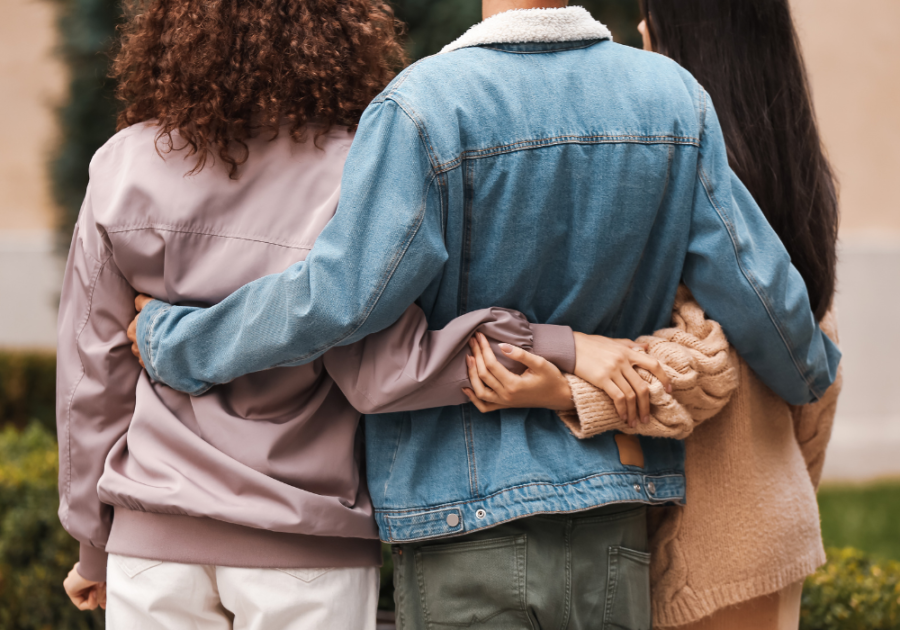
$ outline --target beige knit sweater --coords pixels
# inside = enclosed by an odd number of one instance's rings
[[[841,376],[818,403],[793,409],[768,389],[730,348],[719,325],[707,319],[683,286],[676,299],[673,327],[639,340],[650,344],[649,353],[659,359],[673,380],[673,393],[670,397],[652,375],[643,371],[641,376],[651,384],[651,401],[654,407],[651,422],[631,430],[620,420],[608,395],[573,376],[569,377],[578,411],[560,415],[576,436],[585,439],[608,430],[686,439],[687,505],[652,509],[650,514],[652,603],[654,627],[675,627],[697,621],[719,609],[774,592],[807,576],[825,561],[815,495],[841,385]],[[830,314],[822,323],[823,330],[836,341],[834,319]]]

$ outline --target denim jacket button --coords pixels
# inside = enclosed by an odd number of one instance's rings
[[[447,516],[446,521],[448,526],[453,527],[458,526],[460,521],[458,514],[452,513]]]
[[[476,511],[476,518],[480,519],[484,519],[486,515],[486,511],[484,509],[480,509]]]
[[[640,484],[634,484],[634,486],[633,486],[636,492],[640,493],[641,492],[641,488]]]
[[[655,484],[652,482],[648,482],[646,486],[649,493],[651,494],[655,494],[656,490]]]

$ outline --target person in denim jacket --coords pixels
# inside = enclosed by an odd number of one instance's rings
[[[569,325],[576,331],[632,339],[668,325],[678,284],[686,284],[709,317],[720,323],[731,344],[769,387],[791,405],[817,400],[834,380],[841,353],[817,326],[803,281],[754,200],[729,167],[721,130],[710,97],[691,75],[669,59],[613,43],[609,31],[583,9],[556,2],[484,0],[485,19],[438,54],[414,64],[396,78],[367,108],[346,162],[338,209],[306,259],[283,273],[260,278],[209,309],[150,301],[137,319],[137,343],[151,378],[196,396],[246,373],[309,362],[333,347],[351,343],[393,324],[413,302],[422,307],[431,328],[441,328],[459,314],[493,305],[519,310],[532,322]],[[650,628],[644,505],[684,502],[684,445],[677,440],[640,438],[641,465],[620,451],[613,433],[578,442],[549,409],[506,409],[482,415],[473,405],[366,416],[367,471],[380,537],[395,546],[398,622],[401,629],[471,625],[478,628],[601,627]]]

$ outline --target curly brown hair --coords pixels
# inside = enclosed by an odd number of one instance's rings
[[[364,109],[407,61],[399,38],[402,28],[388,5],[376,0],[133,0],[112,66],[112,77],[118,81],[117,96],[126,105],[118,118],[118,130],[140,122],[155,120],[159,124],[158,145],[164,137],[164,151],[174,150],[172,134],[176,130],[190,154],[198,157],[191,174],[203,169],[211,153],[227,164],[230,178],[236,178],[239,166],[249,158],[246,140],[268,130],[275,138],[284,124],[295,141],[304,141],[309,124],[318,124],[316,138],[337,125],[356,126]]]

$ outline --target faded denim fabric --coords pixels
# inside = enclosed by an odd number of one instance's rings
[[[792,405],[815,401],[833,381],[841,354],[815,324],[803,281],[757,205],[729,168],[721,130],[708,95],[687,72],[665,57],[611,42],[611,41],[497,45],[466,48],[422,60],[399,75],[365,112],[345,166],[340,206],[305,262],[247,285],[212,309],[150,304],[139,322],[140,349],[152,377],[194,395],[249,372],[310,361],[331,347],[350,343],[393,323],[413,301],[422,307],[432,328],[440,328],[461,313],[494,305],[519,310],[535,323],[566,324],[579,331],[632,338],[668,325],[677,286],[684,281],[709,316],[721,324],[732,344],[766,384]],[[461,534],[537,513],[585,510],[608,503],[683,501],[684,446],[678,441],[641,438],[646,464],[643,469],[621,464],[612,434],[576,441],[552,411],[508,410],[482,415],[471,405],[366,417],[368,479],[382,539],[397,542]]]

